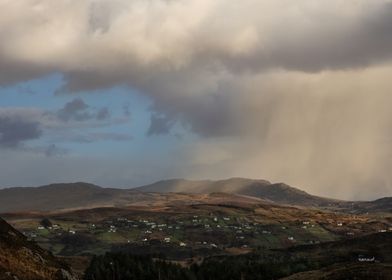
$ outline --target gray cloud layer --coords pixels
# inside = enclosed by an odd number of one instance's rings
[[[64,73],[66,82],[58,94],[106,88],[119,84],[125,84],[152,98],[153,102],[149,135],[168,133],[175,123],[179,123],[201,137],[197,145],[193,143],[182,151],[192,165],[177,172],[187,177],[226,177],[232,175],[259,177],[296,184],[322,194],[365,197],[374,192],[392,194],[388,169],[392,164],[389,148],[391,140],[390,123],[392,116],[388,107],[390,103],[392,43],[392,2],[385,0],[333,0],[329,1],[293,0],[172,0],[134,0],[54,1],[44,0],[0,1],[0,84],[9,84],[55,71]],[[93,115],[77,100],[65,107],[59,116],[64,121],[90,119],[102,120],[110,116],[105,108]]]
[[[163,0],[145,1],[103,0],[70,2],[62,0],[55,3],[45,0],[25,0],[12,3],[4,0],[0,4],[1,11],[0,33],[2,44],[0,48],[0,76],[3,84],[35,77],[54,70],[68,73],[68,84],[65,89],[75,90],[80,89],[98,88],[118,82],[129,83],[135,87],[158,75],[163,76],[190,68],[232,71],[258,71],[278,68],[313,72],[328,69],[347,69],[372,65],[391,59],[392,40],[389,32],[392,21],[392,3],[384,0],[367,1],[339,0],[317,3],[307,0],[293,1],[247,0],[243,2],[222,0],[213,2],[205,0],[167,1]]]

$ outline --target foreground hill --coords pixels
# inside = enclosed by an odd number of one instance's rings
[[[378,279],[382,280],[392,279],[392,263],[391,252],[392,233],[379,233],[366,236],[321,244],[297,246],[282,250],[258,250],[247,255],[237,256],[219,256],[206,259],[197,271],[199,275],[205,273],[212,279],[281,279],[286,276],[291,275],[287,278],[282,279],[295,280],[339,280],[354,279],[359,280]]]
[[[170,192],[195,193],[212,193],[216,192],[231,193],[261,198],[269,200],[277,203],[294,205],[319,207],[322,206],[337,206],[346,204],[347,202],[315,196],[298,189],[282,183],[278,183],[274,184],[264,180],[256,180],[240,178],[230,178],[232,179],[213,181],[207,180],[197,181],[193,181],[181,179],[176,179],[156,182],[156,183],[138,188],[136,190],[144,192],[155,192],[166,193]]]
[[[328,279],[332,280],[345,279],[356,279],[360,280],[375,279],[392,279],[392,248],[390,245],[392,242],[392,233],[379,233],[352,239],[344,240],[311,246],[303,246],[295,247],[289,250],[290,254],[317,262],[322,268],[320,269],[295,274],[285,279],[290,280],[315,280]],[[375,260],[370,262],[364,261],[360,262],[359,257]],[[319,264],[328,264],[324,266]]]
[[[314,245],[298,246],[283,250],[270,250],[263,248],[247,254],[237,255],[218,255],[207,257],[192,265],[177,266],[169,262],[159,262],[148,256],[135,256],[133,251],[112,252],[99,257],[94,258],[86,272],[86,280],[106,280],[113,276],[112,264],[117,268],[114,274],[116,279],[124,279],[132,275],[131,279],[159,279],[182,280],[201,280],[212,279],[216,280],[237,279],[279,279],[302,280],[345,280],[351,279],[362,280],[375,279],[386,280],[391,279],[392,272],[391,251],[392,233],[381,233],[353,239]]]
[[[343,264],[333,265],[319,270],[297,273],[281,280],[326,280],[324,279],[333,280],[341,280],[345,279],[366,280],[372,279],[385,280],[390,280],[392,276],[392,264],[371,263],[373,264],[348,264],[347,263]]]
[[[0,280],[13,280],[17,279],[26,280],[75,280],[77,279],[72,273],[66,265],[62,263],[51,254],[38,246],[35,243],[27,241],[26,237],[13,228],[8,224],[4,220],[0,219]]]

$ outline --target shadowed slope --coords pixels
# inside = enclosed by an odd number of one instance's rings
[[[33,280],[76,280],[77,278],[72,274],[67,266],[59,261],[50,253],[41,248],[33,242],[29,242],[26,237],[12,227],[0,218],[0,279],[3,280],[14,279]]]

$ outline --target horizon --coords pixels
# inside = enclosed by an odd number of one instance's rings
[[[281,184],[286,185],[291,188],[303,191],[308,194],[313,196],[330,199],[345,201],[357,201],[355,202],[364,201],[362,202],[370,201],[374,201],[385,198],[392,198],[392,196],[377,196],[366,199],[351,200],[332,196],[320,196],[316,194],[303,190],[301,187],[289,185],[283,182],[274,182],[267,180],[263,179],[259,179],[239,177],[228,177],[230,178],[212,179],[198,179],[176,178],[169,178],[156,181],[149,182],[141,185],[135,186],[112,186],[100,185],[95,183],[83,181],[67,182],[54,182],[41,185],[21,186],[0,186],[0,191],[5,190],[23,188],[36,188],[34,189],[56,185],[65,185],[82,184],[93,185],[93,186],[106,189],[131,190],[146,187],[164,182],[173,181],[187,181],[191,182],[206,181],[212,182],[225,181],[236,180],[234,179],[257,181],[263,181],[267,182],[272,185],[277,185]]]
[[[0,186],[39,186],[55,182],[83,181],[105,186],[140,186],[166,178],[186,178],[197,180],[237,177],[250,178],[264,178],[269,181],[285,183],[315,195],[350,200],[365,200],[392,196],[391,118],[392,56],[392,2],[387,0],[333,0],[325,2],[277,0],[214,1],[206,0],[133,0],[86,0],[76,1],[23,0],[19,1],[0,1],[0,140]]]
[[[257,181],[266,181],[271,183],[272,184],[284,184],[284,182],[271,182],[267,180],[261,179],[248,178],[240,177],[227,177],[229,178],[211,179],[198,179],[176,178],[168,178],[155,181],[146,182],[146,183],[140,185],[134,186],[108,186],[86,181],[80,181],[58,182],[53,182],[47,183],[40,185],[16,186],[1,186],[0,184],[0,190],[4,189],[15,188],[19,188],[30,187],[35,188],[53,185],[62,184],[79,184],[77,183],[89,184],[104,188],[127,189],[131,189],[138,188],[157,183],[162,182],[179,180],[192,181],[222,181],[234,179],[241,179]]]

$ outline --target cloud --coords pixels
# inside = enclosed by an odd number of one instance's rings
[[[179,124],[198,136],[198,141],[179,151],[187,156],[188,169],[183,168],[178,172],[187,177],[225,177],[229,174],[283,181],[327,195],[354,196],[360,189],[363,196],[370,196],[375,189],[380,193],[392,185],[388,169],[392,164],[389,148],[391,140],[390,126],[391,112],[386,104],[390,104],[392,41],[390,30],[392,23],[392,2],[385,0],[333,0],[329,1],[293,0],[176,0],[128,1],[124,0],[66,1],[32,0],[0,1],[0,84],[8,84],[40,76],[55,71],[64,74],[64,86],[56,93],[63,94],[109,88],[114,85],[125,85],[152,99],[151,122],[147,135],[169,134],[174,124]],[[44,122],[40,122],[44,129],[86,127],[105,125],[110,122],[110,112],[104,108],[98,109],[90,108],[80,99],[76,98],[58,112],[45,113]],[[98,137],[83,135],[87,143]],[[124,107],[124,114],[129,118],[129,111]]]
[[[92,143],[100,141],[113,141],[118,142],[125,141],[129,141],[133,140],[133,137],[127,134],[121,133],[100,132],[100,133],[95,132],[95,133],[76,134],[74,135],[62,135],[61,138],[56,140],[56,142],[63,142],[63,141],[67,142],[88,143]]]
[[[141,0],[131,1],[84,0],[71,4],[64,0],[53,2],[46,0],[25,0],[13,3],[9,1],[0,2],[1,7],[0,38],[3,43],[0,49],[0,68],[3,84],[40,76],[44,72],[59,71],[66,74],[69,80],[63,91],[101,88],[118,82],[138,86],[157,76],[174,71],[199,68],[216,68],[235,73],[239,71],[265,71],[276,68],[311,72],[329,69],[346,69],[366,67],[391,59],[392,40],[389,31],[392,19],[392,3],[384,0],[367,1],[363,0],[334,0],[317,4],[308,0],[296,1],[295,5],[289,0],[272,1],[268,0],[224,1],[192,0],[178,1],[155,0],[146,2]]]
[[[106,120],[110,118],[110,112],[108,108],[106,107],[100,109],[99,110],[96,115],[96,119],[102,121],[102,120]]]
[[[153,98],[155,111],[148,134],[154,134],[164,123],[162,118],[180,119],[183,124],[202,136],[223,136],[238,133],[237,129],[242,124],[235,123],[237,111],[233,113],[233,107],[237,107],[236,93],[224,86],[227,80],[240,80],[244,77],[277,71],[296,71],[315,72],[344,69],[360,69],[388,62],[391,55],[391,42],[389,34],[392,6],[389,1],[346,1],[336,0],[315,4],[311,1],[302,0],[293,5],[291,1],[215,1],[140,1],[80,1],[72,6],[62,0],[54,4],[47,1],[33,2],[27,0],[14,4],[7,2],[8,14],[3,20],[3,28],[14,32],[5,32],[9,37],[1,51],[7,59],[7,65],[13,60],[25,68],[29,65],[59,71],[65,74],[66,83],[59,93],[106,88],[116,84],[126,84]],[[91,118],[88,113],[80,111],[74,118]],[[44,44],[40,37],[54,38]],[[74,21],[67,25],[71,13]],[[259,11],[266,11],[261,18]],[[45,21],[36,20],[43,17]]]
[[[76,98],[66,103],[60,110],[47,110],[35,108],[4,108],[0,107],[0,147],[29,150],[33,152],[39,152],[44,153],[48,156],[61,155],[65,154],[67,150],[51,143],[48,147],[38,146],[33,147],[28,145],[30,141],[44,138],[48,138],[52,142],[67,142],[90,143],[100,141],[127,141],[132,139],[130,135],[108,132],[91,132],[90,129],[110,127],[115,124],[127,122],[125,118],[121,119],[111,118],[110,111],[106,106],[98,109],[92,108],[80,98]],[[84,130],[81,134],[79,130]]]
[[[64,121],[74,120],[77,121],[83,121],[91,119],[92,117],[88,111],[87,110],[89,107],[82,99],[78,98],[75,99],[65,104],[64,108],[61,109],[57,114],[59,118],[60,119]]]
[[[89,105],[88,105],[80,98],[76,98],[71,101],[65,104],[64,107],[57,112],[57,117],[61,120],[65,122],[73,121],[80,122],[88,121],[94,119],[98,121],[102,121],[110,119],[110,112],[108,108],[104,107],[97,110],[92,110]]]
[[[382,67],[358,71],[328,72],[316,74],[285,72],[248,77],[240,81],[226,81],[227,88],[235,92],[242,92],[230,98],[235,106],[224,106],[230,117],[231,133],[209,138],[184,149],[189,156],[187,161],[195,163],[191,169],[194,176],[214,178],[226,177],[225,174],[257,178],[267,178],[273,181],[283,181],[321,195],[353,199],[363,199],[392,194],[390,174],[387,170],[392,166],[392,156],[389,148],[392,141],[391,124],[392,114],[389,107],[392,98],[389,92],[391,83],[388,77],[392,74],[392,67]],[[203,127],[204,132],[211,128],[207,122]]]
[[[63,155],[67,154],[68,151],[67,150],[63,148],[59,148],[57,145],[53,144],[52,144],[45,148],[45,154],[47,157],[51,157],[56,156]]]
[[[14,112],[10,110],[2,110],[0,113],[0,146],[11,147],[15,147],[19,146],[25,142],[30,140],[34,140],[40,138],[42,134],[42,130],[39,123],[35,121],[30,118],[34,112],[28,111],[24,111]]]
[[[148,136],[166,134],[168,134],[174,124],[174,121],[166,116],[160,116],[156,114],[152,114],[150,118],[150,126],[147,133]]]

